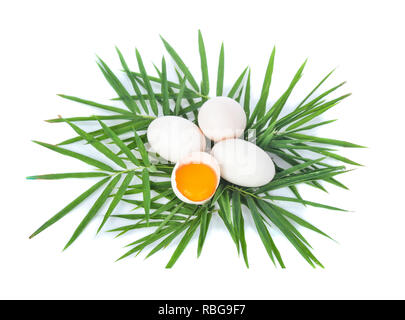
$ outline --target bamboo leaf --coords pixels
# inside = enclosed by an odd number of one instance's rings
[[[166,264],[166,268],[172,268],[190,241],[196,230],[199,224],[200,218],[198,215],[193,221],[183,237],[177,247],[169,261],[167,265]]]
[[[291,130],[299,127],[317,117],[336,105],[339,102],[350,95],[349,93],[338,98],[321,105],[313,109],[307,111],[301,114],[300,117],[305,116],[288,127],[287,127],[286,131],[290,131]],[[293,119],[296,120],[298,119]]]
[[[280,254],[271,237],[266,226],[263,221],[263,219],[258,211],[256,206],[252,198],[246,197],[247,202],[257,230],[265,248],[269,256],[276,266],[276,263],[274,257],[275,257],[282,268],[286,268]]]
[[[311,248],[310,244],[308,242],[302,235],[295,227],[294,225],[283,216],[276,213],[270,205],[269,203],[263,200],[257,200],[259,207],[265,216],[285,235],[290,242],[294,242],[301,248],[307,246]],[[310,259],[306,254],[306,258]]]
[[[321,126],[337,121],[337,119],[333,119],[335,120],[331,120],[325,121],[311,125],[306,126],[301,128],[290,131],[286,131],[285,134],[287,134],[295,132],[308,130]],[[283,133],[284,135],[284,132]]]
[[[142,94],[127,64],[123,56],[118,48],[116,46],[116,50],[118,54],[121,64],[130,81],[133,88],[140,102],[142,107],[146,113],[147,114],[149,114],[149,111]],[[136,106],[136,110],[139,114],[140,111],[138,107],[139,106]]]
[[[326,158],[324,157],[325,158],[321,158],[308,161],[305,162],[291,167],[280,172],[276,174],[275,179],[278,179],[284,176],[286,176],[311,166],[314,164],[318,163]]]
[[[142,176],[143,190],[143,202],[145,213],[147,225],[149,223],[150,213],[150,207],[151,199],[149,179],[149,171],[146,169],[148,168],[144,168],[142,172]]]
[[[146,257],[147,258],[149,257],[160,250],[167,247],[175,238],[189,226],[189,223],[185,223],[178,225],[174,231],[150,251]]]
[[[306,139],[309,141],[324,144],[326,144],[338,146],[349,148],[364,148],[366,147],[362,146],[345,141],[333,139],[326,138],[322,138],[310,135],[306,135],[297,133],[288,133],[287,136],[298,139]]]
[[[135,113],[139,110],[136,104],[125,87],[124,87],[120,81],[107,65],[102,59],[98,57],[98,61],[97,64],[102,72],[104,76],[111,86],[122,100],[129,110]]]
[[[163,56],[162,61],[162,71],[160,76],[161,80],[161,87],[162,97],[163,103],[162,101],[163,110],[163,114],[165,115],[169,115],[172,113],[170,109],[169,100],[169,94],[167,77],[166,62]]]
[[[149,101],[153,112],[157,117],[158,115],[158,108],[154,92],[151,85],[141,56],[138,50],[136,48],[136,56],[140,72],[149,97]]]
[[[171,220],[172,220],[174,216],[176,218],[173,220],[177,220],[175,214],[182,208],[183,204],[184,203],[181,203],[175,207],[170,213],[171,214],[166,215],[164,219],[159,226],[155,231],[155,233],[157,233]]]
[[[119,115],[115,115],[107,116],[103,115],[93,116],[79,117],[75,117],[63,118],[63,117],[45,120],[46,122],[50,123],[54,123],[69,122],[67,121],[74,122],[95,121],[96,121],[95,117],[96,117],[101,120],[136,120],[137,116],[133,114],[125,115],[121,114]]]
[[[110,129],[114,131],[117,135],[120,135],[127,132],[131,130],[132,126],[138,129],[139,130],[146,129],[152,119],[148,120],[142,121],[137,122],[131,121],[124,122],[110,127]],[[88,133],[89,134],[95,139],[99,140],[100,141],[104,140],[108,138],[108,136],[104,135],[104,131],[103,129],[99,129]],[[62,142],[58,143],[58,145],[65,145],[72,144],[72,143],[80,141],[85,140],[82,136],[78,136],[73,138],[71,138]],[[96,120],[94,117],[92,119]]]
[[[139,161],[127,146],[110,128],[101,121],[98,121],[104,130],[104,131],[113,141],[127,157],[128,157],[131,162],[137,166],[141,166]]]
[[[262,211],[277,227],[285,236],[301,255],[312,267],[315,267],[315,263],[323,268],[323,266],[312,253],[308,248],[309,244],[305,239],[291,223],[281,215],[277,215],[272,209],[267,202],[262,200],[258,200],[258,203]]]
[[[173,59],[177,65],[183,73],[193,88],[197,91],[199,90],[199,87],[197,83],[188,68],[180,57],[177,53],[167,41],[161,36],[161,39],[167,51]]]
[[[89,134],[74,124],[70,122],[67,122],[72,128],[75,132],[79,134],[82,138],[86,140],[98,151],[117,164],[123,168],[126,168],[126,166],[122,159],[120,158],[107,147],[102,143],[95,139]]]
[[[249,69],[247,81],[245,89],[244,102],[244,109],[247,119],[249,119],[250,113],[250,81],[251,73],[250,69]]]
[[[138,150],[140,152],[142,159],[144,163],[147,167],[151,165],[147,151],[142,141],[137,133],[135,129],[134,130],[134,136],[136,144],[137,144]]]
[[[181,85],[180,90],[177,97],[175,107],[175,115],[179,115],[182,109],[181,106],[181,101],[183,97],[184,92],[186,83],[186,78],[184,77],[181,81]]]
[[[200,231],[198,243],[197,253],[197,257],[201,256],[202,249],[205,242],[206,237],[210,223],[212,217],[212,213],[208,212],[207,208],[204,208],[204,209],[201,214],[201,218]]]
[[[327,156],[331,158],[333,158],[342,162],[350,164],[357,166],[362,166],[362,164],[360,164],[351,160],[347,158],[331,152],[321,150],[317,152],[323,155]]]
[[[135,175],[133,171],[127,174],[124,180],[118,190],[114,196],[112,201],[105,215],[104,216],[103,220],[98,229],[97,233],[99,233],[107,221],[118,204],[121,200],[128,186],[132,180],[134,176]]]
[[[92,194],[110,179],[108,178],[104,178],[106,179],[101,180],[72,201],[56,214],[42,225],[29,237],[30,239],[37,235],[64,217]]]
[[[257,194],[264,192],[281,188],[300,183],[318,180],[322,179],[327,177],[328,178],[341,173],[345,172],[343,166],[338,166],[340,167],[336,167],[321,169],[314,170],[308,173],[303,173],[289,176],[276,180],[274,180],[263,186],[258,188],[256,191]]]
[[[334,68],[333,70],[326,75],[315,87],[300,103],[297,107],[298,108],[304,104],[307,101],[309,97],[311,97],[314,92],[324,83],[335,70]]]
[[[239,236],[241,247],[244,260],[247,267],[248,269],[249,267],[249,265],[247,251],[247,246],[245,236],[244,220],[242,214],[240,216],[240,223],[239,221],[240,229],[240,234]]]
[[[221,46],[219,58],[218,68],[217,77],[217,81],[216,96],[222,96],[223,92],[224,80],[224,69],[225,65],[224,56],[224,45],[222,42]]]
[[[235,233],[238,235],[238,239],[239,241],[239,236],[241,233],[241,228],[240,224],[241,218],[241,210],[240,193],[237,191],[233,191],[232,194],[232,210],[233,224],[235,229]]]
[[[248,129],[253,123],[256,118],[259,119],[264,115],[266,105],[269,94],[269,91],[271,83],[274,65],[275,49],[275,47],[274,47],[270,56],[265,76],[259,101],[254,109],[252,114],[248,121],[247,126]]]
[[[100,209],[105,202],[115,186],[118,182],[121,176],[117,175],[116,177],[111,180],[102,193],[92,206],[87,214],[81,222],[74,232],[72,236],[66,245],[63,250],[66,250],[79,236],[94,217]]]
[[[110,175],[108,173],[100,172],[76,172],[72,173],[67,173],[47,174],[41,175],[29,176],[25,179],[32,180],[54,180],[59,179],[76,178],[80,178],[101,177]]]
[[[91,106],[108,111],[109,111],[125,115],[133,115],[132,113],[126,110],[120,108],[102,104],[88,100],[82,99],[77,97],[61,94],[57,95],[65,99],[67,99],[73,101]]]
[[[202,35],[200,30],[198,30],[198,37],[199,49],[201,65],[202,77],[201,89],[201,93],[206,96],[208,96],[209,92],[209,78],[207,60],[206,54],[205,47]]]
[[[96,167],[103,170],[112,172],[114,169],[108,165],[107,165],[102,162],[76,152],[53,145],[37,141],[32,141],[35,143],[47,148],[51,150],[67,156],[69,156],[77,159],[88,164]]]
[[[248,71],[248,67],[246,67],[242,72],[235,82],[228,94],[228,97],[233,98],[235,98],[235,95],[238,90],[239,89],[247,71]]]

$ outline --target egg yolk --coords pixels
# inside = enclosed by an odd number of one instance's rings
[[[176,172],[176,181],[177,189],[187,198],[192,201],[196,201],[196,202],[205,200],[212,196],[215,191],[217,182],[217,177],[215,172],[212,168],[207,165],[200,163],[189,163],[191,164],[186,164],[179,167]]]

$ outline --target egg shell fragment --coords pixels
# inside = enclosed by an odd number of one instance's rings
[[[220,172],[220,167],[217,161],[213,156],[208,153],[204,152],[193,152],[176,163],[173,169],[171,177],[171,184],[173,191],[178,198],[185,203],[196,204],[196,205],[203,204],[210,200],[215,193],[208,198],[202,201],[193,201],[187,198],[178,190],[176,180],[176,173],[179,167],[186,164],[195,163],[201,163],[206,165],[213,169],[216,175],[217,179],[215,190],[216,190],[219,184],[221,175]]]
[[[214,97],[205,102],[201,107],[198,114],[198,124],[204,134],[210,139],[216,142],[226,139],[240,137],[243,133],[246,127],[246,115],[241,105],[236,101],[228,97]]]
[[[218,162],[220,166],[221,177],[230,182],[240,186],[249,187],[257,187],[265,185],[272,180],[275,174],[275,167],[273,162],[269,155],[262,149],[253,143],[240,139],[227,139],[219,142],[215,144],[211,152],[213,156]]]
[[[163,158],[174,163],[178,162],[181,159],[193,152],[204,151],[206,146],[206,140],[200,129],[192,122],[184,118],[176,116],[163,116],[157,118],[151,122],[147,130],[147,136],[150,147],[150,151],[158,154]]]

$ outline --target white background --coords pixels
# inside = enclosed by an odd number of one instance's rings
[[[194,1],[3,1],[0,6],[1,48],[0,52],[1,134],[3,145],[1,149],[0,278],[0,298],[57,298],[190,299],[377,298],[405,298],[404,215],[403,163],[405,106],[403,100],[405,61],[403,1],[209,1]],[[196,75],[199,71],[197,29],[202,30],[206,44],[213,89],[220,43],[225,40],[226,60],[225,82],[228,88],[246,65],[251,65],[254,99],[258,96],[268,57],[273,45],[277,46],[276,64],[270,96],[271,104],[288,84],[299,65],[309,56],[309,61],[302,80],[289,103],[293,106],[328,71],[337,66],[337,71],[326,85],[330,87],[344,80],[349,82],[339,93],[353,92],[352,96],[326,115],[324,119],[340,120],[319,132],[326,136],[348,140],[370,147],[362,150],[343,149],[343,154],[366,165],[342,177],[351,192],[329,187],[329,195],[301,187],[306,198],[350,209],[350,213],[338,213],[314,208],[298,209],[299,214],[334,237],[338,244],[310,232],[303,231],[326,268],[313,270],[277,232],[272,232],[287,265],[287,270],[274,269],[249,218],[247,222],[247,238],[251,269],[246,269],[219,219],[215,216],[201,257],[196,260],[196,238],[171,271],[164,269],[174,245],[145,261],[142,256],[114,263],[115,258],[124,253],[123,246],[141,235],[137,232],[115,241],[111,234],[94,235],[101,218],[96,219],[73,246],[62,254],[62,248],[90,205],[90,201],[33,240],[28,240],[29,234],[63,206],[92,184],[92,180],[46,181],[28,181],[24,177],[33,174],[87,170],[87,166],[32,144],[31,139],[55,143],[73,135],[64,124],[49,124],[42,121],[59,115],[90,115],[97,111],[56,97],[59,92],[104,102],[115,95],[95,65],[96,54],[100,56],[117,72],[120,66],[113,46],[119,46],[131,65],[135,67],[134,48],[140,48],[149,70],[153,72],[152,61],[159,63],[164,50],[158,35],[163,34],[181,54]]]

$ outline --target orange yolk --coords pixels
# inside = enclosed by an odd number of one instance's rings
[[[189,163],[191,164],[186,164],[179,167],[176,172],[176,178],[177,189],[187,198],[192,201],[196,201],[196,202],[205,200],[212,196],[215,191],[217,182],[217,177],[215,172],[212,168],[207,165],[200,163]]]

